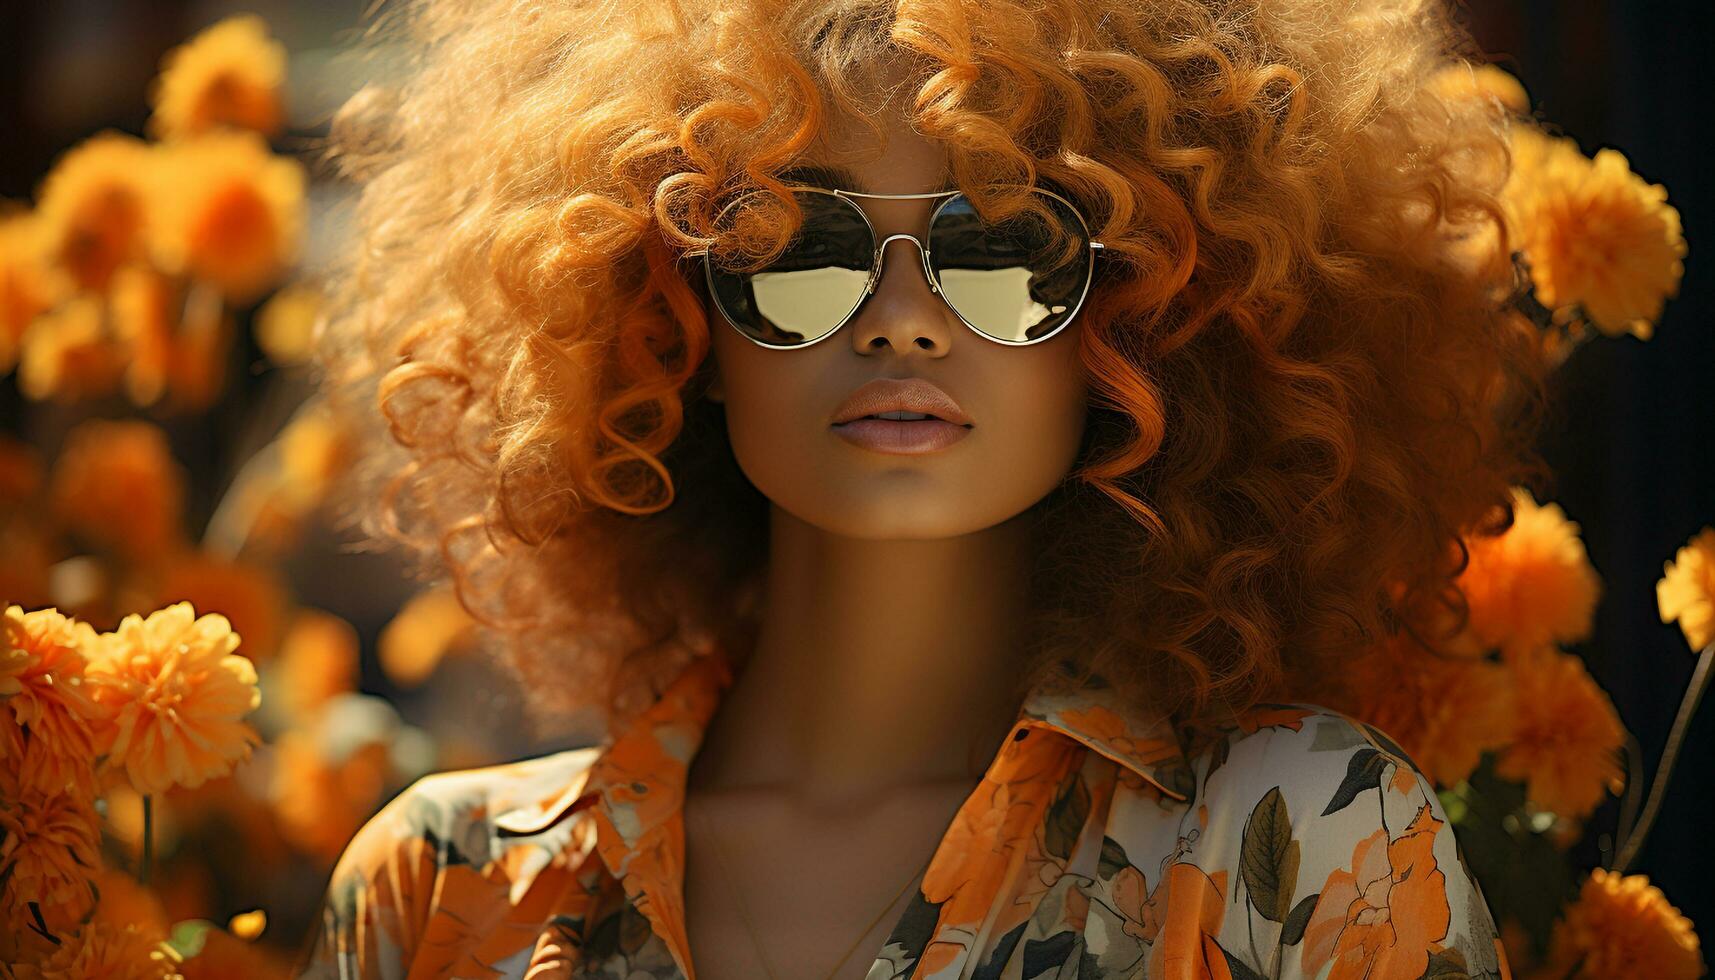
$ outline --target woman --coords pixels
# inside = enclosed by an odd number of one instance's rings
[[[402,80],[364,90],[335,121],[334,148],[363,193],[323,352],[330,402],[354,419],[379,418],[352,497],[375,537],[405,542],[450,577],[527,694],[534,731],[545,737],[595,719],[597,743],[414,783],[360,830],[337,866],[304,975],[332,977],[1415,977],[1505,975],[1492,919],[1430,784],[1383,732],[1298,699],[1337,695],[1342,666],[1382,642],[1444,643],[1460,625],[1460,536],[1505,517],[1507,488],[1535,470],[1527,448],[1543,371],[1530,338],[1495,308],[1511,277],[1495,197],[1506,163],[1501,109],[1437,95],[1429,75],[1468,64],[1467,42],[1437,3],[1000,2],[579,4],[432,0],[399,10],[376,36],[411,52]]]

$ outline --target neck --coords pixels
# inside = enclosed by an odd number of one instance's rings
[[[1015,718],[1028,605],[1029,526],[1025,515],[972,534],[936,540],[865,540],[833,535],[772,507],[770,557],[756,644],[738,663],[736,677],[706,731],[697,755],[694,781],[701,789],[766,788],[783,791],[814,810],[859,806],[899,789],[930,782],[973,780]]]

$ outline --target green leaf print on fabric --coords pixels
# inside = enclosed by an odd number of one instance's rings
[[[1288,915],[1283,925],[1281,944],[1287,946],[1299,944],[1302,940],[1304,933],[1319,897],[1318,892],[1301,899]]]
[[[1282,923],[1290,909],[1298,875],[1300,855],[1299,843],[1292,838],[1292,825],[1280,787],[1276,786],[1268,791],[1253,809],[1243,832],[1240,859],[1240,872],[1248,893],[1250,903],[1267,919]]]
[[[1359,793],[1378,787],[1387,766],[1395,761],[1376,749],[1366,748],[1353,753],[1348,763],[1347,773],[1321,816],[1328,816],[1350,805]]]

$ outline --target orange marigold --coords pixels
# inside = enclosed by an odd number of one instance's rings
[[[18,778],[10,764],[0,767],[0,884],[0,919],[10,928],[36,923],[38,914],[50,933],[69,933],[89,912],[96,898],[90,880],[100,862],[100,820],[93,798],[65,792],[47,793],[30,785],[34,781]]]
[[[215,131],[168,147],[172,183],[162,188],[156,244],[164,270],[210,283],[233,302],[248,302],[273,285],[296,260],[301,243],[306,176],[302,165],[293,159],[272,154],[264,141],[253,132]]]
[[[134,923],[122,923],[104,918],[97,918],[65,942],[52,956],[33,964],[21,964],[16,969],[17,980],[63,980],[74,977],[92,980],[185,980],[178,968],[178,958],[162,936]]]
[[[127,615],[113,633],[104,634],[87,672],[102,719],[97,726],[99,751],[107,755],[106,766],[123,767],[136,790],[148,796],[174,786],[193,787],[228,773],[236,762],[249,757],[260,737],[243,719],[260,701],[255,668],[248,659],[233,653],[241,641],[224,616],[212,613],[197,617],[190,602],[179,602],[145,616]]]
[[[1469,632],[1485,646],[1508,652],[1533,649],[1547,642],[1576,643],[1590,636],[1595,608],[1601,592],[1601,581],[1590,564],[1576,523],[1569,520],[1557,503],[1538,504],[1527,489],[1513,487],[1514,523],[1501,535],[1472,537],[1467,542],[1471,560],[1457,582],[1470,603]]]
[[[19,390],[28,398],[39,401],[51,398],[66,402],[106,397],[116,391],[125,370],[124,351],[104,327],[104,307],[99,296],[82,293],[35,319],[23,334],[17,374]]]
[[[9,775],[47,794],[66,792],[93,800],[95,793],[93,770],[96,755],[91,725],[96,712],[85,685],[86,651],[96,641],[96,633],[88,624],[66,617],[53,607],[26,613],[19,605],[6,606],[0,626],[0,711],[17,727],[16,738],[0,738],[0,759],[10,770]],[[23,765],[22,754],[30,754],[30,765]]]
[[[1584,156],[1573,140],[1548,135],[1525,125],[1515,129],[1515,168],[1503,194],[1510,233],[1528,261],[1538,300],[1551,309],[1578,304],[1592,323],[1608,336],[1630,333],[1647,340],[1667,298],[1676,295],[1687,251],[1679,212],[1666,202],[1667,192],[1663,185],[1647,183],[1631,171],[1625,155],[1610,147],[1599,150],[1593,159]]]
[[[1484,752],[1503,746],[1512,737],[1514,721],[1513,693],[1505,668],[1486,660],[1434,655],[1401,638],[1393,638],[1352,665],[1347,689],[1352,703],[1340,705],[1349,713],[1381,729],[1398,742],[1436,786],[1451,788],[1467,778],[1479,763]]]
[[[185,537],[182,522],[186,477],[173,457],[165,435],[159,427],[144,420],[112,420],[96,418],[79,423],[67,436],[53,468],[51,496],[56,516],[74,531],[135,561],[149,560],[183,546]]]
[[[49,172],[38,193],[38,210],[46,223],[49,253],[80,289],[104,291],[117,268],[145,254],[151,202],[158,158],[154,145],[120,132],[103,132],[87,139],[63,155]]]
[[[1565,980],[1590,980],[1625,977],[1647,977],[1651,980],[1692,980],[1705,974],[1700,944],[1689,920],[1643,875],[1622,875],[1597,867],[1584,882],[1577,899],[1566,908],[1563,918],[1555,925],[1542,974]]]
[[[160,73],[151,85],[149,100],[154,110],[149,122],[150,133],[161,140],[193,135],[220,126],[244,128],[272,136],[280,131],[283,116],[282,95],[287,58],[284,46],[269,37],[265,22],[255,14],[232,16],[210,26],[164,56]]]
[[[1534,805],[1564,817],[1580,819],[1593,809],[1607,791],[1619,791],[1623,776],[1619,753],[1626,733],[1611,701],[1577,657],[1546,646],[1515,657],[1506,665],[1516,697],[1517,723],[1513,740],[1499,754],[1496,770],[1501,777],[1525,783],[1527,797]]]
[[[1705,527],[1697,536],[1678,550],[1674,560],[1664,565],[1664,576],[1656,584],[1659,614],[1663,624],[1677,620],[1690,646],[1698,652],[1715,640],[1715,528]]]

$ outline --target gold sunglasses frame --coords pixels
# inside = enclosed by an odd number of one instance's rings
[[[1072,201],[1047,188],[1031,187],[1032,191],[1062,202],[1078,220],[1092,252],[1085,279],[1071,313],[1049,333],[1031,340],[1009,341],[991,336],[973,324],[948,301],[930,264],[930,249],[915,235],[900,233],[887,236],[876,245],[865,290],[856,303],[833,328],[814,340],[791,346],[770,345],[757,340],[730,317],[718,299],[713,278],[712,258],[706,248],[685,252],[686,257],[701,257],[711,301],[721,315],[740,335],[760,347],[770,350],[799,350],[821,342],[835,335],[857,315],[874,291],[882,273],[884,252],[888,245],[898,239],[909,240],[917,246],[925,276],[932,290],[958,319],[980,337],[996,344],[1018,347],[1035,345],[1058,335],[1074,320],[1089,295],[1097,257],[1105,245],[1096,241],[1085,217]],[[788,191],[806,191],[827,194],[843,199],[858,198],[892,200],[912,200],[946,198],[931,211],[928,223],[930,229],[941,212],[964,191],[954,190],[909,194],[876,194],[804,185],[787,186]],[[864,221],[873,242],[877,237],[876,229],[861,205],[851,202]],[[751,194],[746,194],[722,208],[722,215]]]

